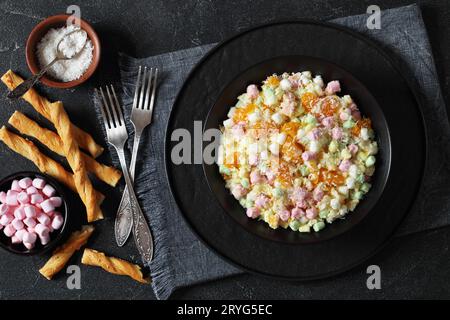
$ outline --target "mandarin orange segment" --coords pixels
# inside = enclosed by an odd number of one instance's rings
[[[303,161],[302,160],[301,156],[303,151],[304,151],[301,145],[297,143],[293,137],[289,136],[288,136],[285,142],[282,146],[281,149],[281,153],[282,157],[283,157],[290,162],[295,164],[299,164]]]
[[[313,93],[309,92],[305,92],[301,97],[301,102],[304,109],[308,112],[312,109],[317,101],[317,96]]]
[[[328,96],[330,97],[325,97],[322,101],[321,109],[321,113],[326,116],[333,116],[339,109],[340,103],[337,97],[333,96]]]
[[[256,109],[256,105],[252,103],[251,103],[246,106],[241,108],[236,108],[232,118],[235,123],[238,123],[242,121],[246,121],[249,114],[251,113]]]
[[[268,77],[266,81],[267,84],[271,86],[274,86],[275,87],[279,85],[280,81],[278,77],[274,75],[269,77]]]
[[[298,129],[300,128],[300,123],[291,121],[282,125],[281,129],[281,133],[282,132],[291,137],[296,137]]]
[[[359,136],[360,132],[362,128],[371,128],[371,120],[368,118],[364,118],[362,119],[357,121],[356,125],[352,128],[352,131],[351,131],[354,136]]]

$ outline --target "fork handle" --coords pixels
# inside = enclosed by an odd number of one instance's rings
[[[136,245],[141,256],[145,264],[149,264],[153,257],[153,238],[149,227],[146,221],[137,199],[133,188],[132,181],[129,175],[127,166],[126,165],[125,157],[123,148],[117,148],[118,155],[128,190],[128,200],[129,200],[127,208],[131,211],[133,219],[133,225],[134,237]]]
[[[130,210],[128,210],[128,196],[128,187],[126,186],[123,193],[116,215],[115,224],[115,237],[117,245],[121,247],[125,244],[131,232],[133,224],[133,219],[132,214]],[[135,131],[132,155],[129,172],[130,172],[130,178],[134,181],[136,158],[137,160],[137,152],[140,140],[141,134],[136,129]]]

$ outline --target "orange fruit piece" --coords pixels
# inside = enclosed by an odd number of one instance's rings
[[[255,110],[256,109],[256,105],[252,103],[251,103],[244,107],[238,108],[237,107],[234,113],[232,118],[235,123],[238,123],[242,121],[246,121],[249,114]]]
[[[310,92],[305,92],[301,97],[301,102],[304,109],[308,112],[313,108],[315,104],[318,100],[316,95],[315,94]]]
[[[326,116],[332,116],[336,113],[339,108],[340,104],[339,98],[335,96],[328,96],[322,99],[321,112],[321,113]]]
[[[280,81],[278,77],[275,75],[271,75],[273,76],[268,77],[266,81],[267,84],[271,86],[275,86],[274,87],[279,85]]]

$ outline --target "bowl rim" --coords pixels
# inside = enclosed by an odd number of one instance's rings
[[[101,53],[101,46],[99,37],[92,26],[84,20],[80,18],[75,18],[76,21],[79,21],[81,29],[85,30],[93,44],[93,55],[91,63],[86,71],[78,79],[66,82],[58,81],[45,75],[39,81],[50,87],[59,88],[71,88],[81,84],[88,80],[95,72],[99,64]],[[30,33],[27,39],[25,49],[26,59],[27,65],[32,74],[37,74],[40,70],[38,59],[36,53],[36,46],[40,39],[37,39],[38,34],[42,33],[42,38],[50,28],[64,25],[66,20],[71,16],[67,14],[61,14],[59,15],[54,15],[46,18],[35,26]]]
[[[0,237],[0,247],[12,253],[19,255],[28,256],[46,253],[47,252],[55,247],[59,244],[64,237],[67,230],[68,222],[66,221],[70,220],[66,194],[59,183],[53,178],[46,174],[40,172],[32,171],[21,171],[9,175],[5,177],[0,180],[0,191],[4,185],[17,179],[20,177],[41,177],[45,179],[47,183],[54,187],[58,194],[62,200],[62,205],[64,208],[64,222],[55,238],[50,241],[47,245],[43,246],[36,250],[35,248],[28,250],[22,251],[16,250],[9,245],[5,244]]]
[[[275,239],[242,225],[226,207],[218,196],[208,173],[211,166],[218,172],[219,170],[217,162],[209,165],[202,161],[202,170],[210,192],[213,194],[215,199],[226,214],[232,218],[236,224],[240,225],[244,230],[266,240],[273,241],[289,245],[300,246],[329,241],[342,235],[348,232],[359,224],[369,215],[383,193],[391,172],[392,149],[390,129],[385,117],[383,110],[379,107],[379,103],[362,81],[345,68],[338,64],[325,59],[304,55],[291,55],[287,56],[278,56],[258,63],[247,68],[237,75],[227,84],[223,88],[215,101],[208,110],[202,130],[203,135],[208,128],[209,120],[214,108],[230,86],[241,78],[243,74],[268,63],[282,59],[299,58],[310,60],[315,60],[319,62],[333,67],[349,75],[358,85],[361,89],[365,90],[375,104],[381,115],[387,137],[387,154],[385,175],[380,178],[380,168],[375,172],[378,172],[377,179],[381,179],[381,186],[377,198],[370,207],[365,214],[359,216],[353,225],[332,235],[325,236],[319,232],[300,233],[296,235],[298,239],[294,241],[287,241],[279,239]],[[290,233],[299,233],[290,229],[278,228],[270,231],[280,235]],[[331,223],[325,223],[329,229],[331,225],[345,224],[347,219],[339,219]],[[257,220],[249,219],[250,223],[255,223],[262,224],[264,228],[269,228],[267,223]],[[368,197],[366,193],[357,207]],[[356,214],[352,211],[349,211],[345,217]],[[379,142],[379,136],[377,135],[375,140]],[[342,91],[338,96],[342,98],[343,95]],[[225,181],[223,179],[223,185],[226,190]],[[233,200],[237,201],[233,196]],[[335,79],[328,79],[330,81]]]

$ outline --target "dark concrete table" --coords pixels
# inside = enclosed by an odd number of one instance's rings
[[[100,35],[104,51],[99,72],[86,84],[79,88],[64,91],[40,88],[51,100],[62,99],[74,123],[98,136],[99,132],[88,93],[92,87],[117,79],[117,70],[113,68],[118,50],[141,57],[218,41],[252,25],[280,19],[311,18],[324,20],[365,12],[368,5],[376,3],[382,8],[394,7],[409,4],[409,0],[347,1],[272,1],[190,1],[89,1],[80,1],[82,17],[91,23]],[[243,275],[178,290],[173,298],[278,298],[282,299],[313,298],[450,298],[450,270],[449,248],[450,226],[397,239],[368,263],[378,263],[386,270],[400,274],[395,281],[384,283],[382,290],[368,291],[365,282],[350,281],[355,274],[365,273],[367,264],[337,278],[312,282],[305,285],[265,279],[250,275]],[[43,278],[37,271],[46,259],[39,257],[20,257],[0,250],[0,299],[154,299],[151,287],[138,284],[126,278],[110,275],[97,268],[81,266],[81,290],[68,290],[66,284],[67,275],[64,271],[51,282]],[[25,60],[24,48],[26,39],[33,26],[47,16],[65,12],[67,7],[74,1],[45,1],[1,0],[0,5],[0,73],[10,68],[22,75],[29,75]],[[435,1],[419,1],[431,41],[442,88],[447,106],[449,101],[450,71],[450,8],[447,0]],[[117,248],[113,239],[113,216],[117,198],[107,204],[107,220],[97,224],[98,231],[90,243],[92,247],[123,258],[138,261],[138,255],[131,240],[124,248]],[[22,157],[17,156],[0,143],[0,177],[21,170],[34,169],[33,165]],[[11,103],[5,97],[6,89],[0,84],[0,124],[5,124],[15,108],[35,117],[35,113],[24,101]],[[335,281],[349,278],[349,286],[342,289],[340,295],[330,294],[326,288]],[[68,264],[80,264],[79,253]],[[103,187],[104,192],[112,191]]]

